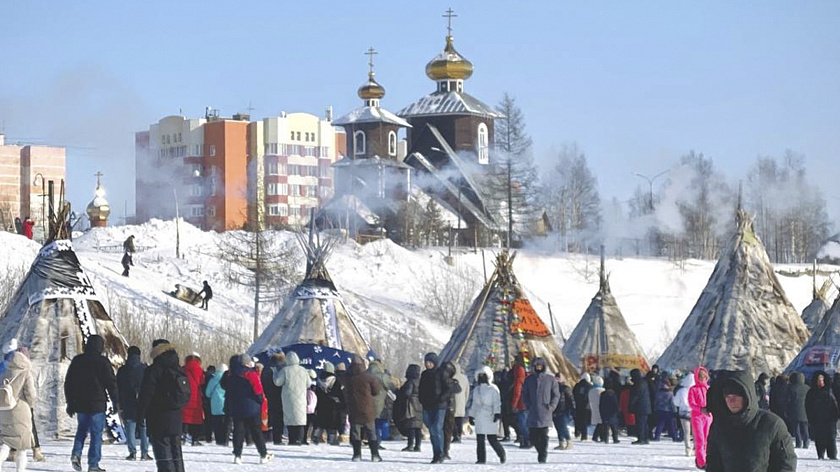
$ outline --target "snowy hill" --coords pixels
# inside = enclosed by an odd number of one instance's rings
[[[253,328],[253,291],[228,282],[229,266],[219,258],[219,242],[230,239],[230,234],[206,233],[186,223],[180,223],[182,259],[175,258],[175,222],[154,220],[141,226],[121,226],[90,230],[73,241],[80,260],[118,325],[129,340],[142,336],[158,336],[163,327],[188,334],[193,349],[213,349],[206,343],[226,339],[225,351],[243,350],[250,344]],[[425,350],[439,350],[449,338],[451,328],[431,319],[426,308],[432,296],[431,285],[439,291],[454,284],[468,286],[475,296],[485,280],[481,252],[458,251],[454,267],[444,263],[445,248],[410,250],[385,240],[361,246],[350,240],[338,245],[326,266],[363,332],[387,363],[400,370],[409,362],[418,362]],[[692,308],[714,267],[714,261],[693,260],[674,262],[661,259],[607,258],[607,268],[613,293],[629,325],[652,361],[662,352]],[[568,336],[581,317],[598,287],[597,257],[524,250],[519,252],[513,268],[539,314],[550,327],[548,307],[550,303],[556,327]],[[37,253],[38,244],[16,235],[0,232],[0,270],[12,275],[0,279],[0,284],[11,284],[17,267],[27,268]],[[811,301],[811,278],[804,275],[805,266],[776,267],[787,295],[799,312]],[[166,292],[173,290],[176,283],[199,289],[205,279],[215,288],[208,312],[170,297]],[[130,278],[121,277],[122,240],[133,233],[138,249]],[[293,233],[275,231],[270,237],[284,245],[295,244]],[[264,308],[259,326],[267,326],[280,304]],[[492,273],[493,252],[485,250],[486,272]],[[302,275],[304,262],[301,256],[296,262]]]

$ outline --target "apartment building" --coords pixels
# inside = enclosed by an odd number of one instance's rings
[[[309,219],[309,209],[317,208],[333,195],[332,163],[336,161],[338,151],[344,147],[344,133],[335,131],[329,120],[305,113],[284,114],[252,122],[248,115],[234,115],[230,118],[220,117],[216,111],[208,109],[204,118],[191,119],[180,116],[169,116],[150,126],[150,130],[135,133],[136,156],[137,216],[140,222],[153,218],[172,218],[177,213],[198,227],[220,231],[242,227],[251,220],[256,220],[269,227],[305,224]]]
[[[49,211],[48,191],[51,181],[54,186],[54,208],[59,204],[61,182],[66,179],[66,151],[64,147],[6,144],[4,135],[0,133],[0,225],[7,230],[17,216],[23,219],[29,215],[36,223],[36,236],[43,232],[44,221]]]

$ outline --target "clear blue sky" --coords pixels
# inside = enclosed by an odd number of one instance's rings
[[[836,226],[840,226],[840,31],[840,1],[577,2],[412,2],[230,1],[58,2],[6,0],[0,3],[0,119],[8,136],[25,141],[68,145],[69,196],[77,209],[91,198],[95,171],[103,170],[115,216],[133,212],[133,133],[180,109],[189,117],[200,117],[208,104],[228,115],[253,106],[256,118],[297,110],[320,114],[331,104],[337,116],[361,104],[354,91],[365,80],[367,47],[377,48],[377,77],[388,92],[381,105],[395,111],[434,89],[423,67],[443,47],[446,25],[441,13],[451,6],[458,15],[453,24],[457,49],[475,64],[475,73],[465,86],[468,92],[494,105],[506,91],[514,95],[525,114],[537,157],[545,163],[563,143],[578,142],[599,179],[602,196],[626,199],[639,182],[634,171],[652,175],[671,166],[680,155],[692,149],[705,153],[736,182],[759,155],[780,156],[787,147],[805,155],[809,172],[826,194]]]

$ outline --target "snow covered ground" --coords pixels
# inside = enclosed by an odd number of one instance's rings
[[[631,446],[632,438],[621,437],[621,443],[605,445],[591,442],[575,442],[573,449],[565,451],[550,451],[547,465],[537,464],[535,450],[520,450],[511,443],[504,444],[508,458],[505,466],[500,466],[492,450],[488,447],[488,465],[475,465],[475,442],[473,438],[465,438],[463,443],[451,445],[452,460],[441,466],[428,464],[431,458],[430,443],[424,440],[422,453],[400,452],[404,442],[390,441],[383,442],[387,449],[381,452],[383,463],[369,463],[369,450],[363,450],[364,462],[350,462],[351,448],[346,444],[338,447],[325,445],[296,447],[286,446],[268,446],[277,457],[267,465],[258,465],[258,456],[253,446],[245,448],[242,466],[232,464],[232,449],[214,445],[184,448],[186,471],[222,471],[298,470],[317,471],[399,471],[484,470],[488,468],[515,471],[572,471],[603,472],[652,471],[696,471],[693,457],[685,457],[682,443],[674,443],[669,440],[645,446]],[[30,463],[29,471],[69,471],[69,455],[73,443],[69,441],[50,441],[43,444],[47,463]],[[124,445],[103,446],[103,459],[100,466],[111,471],[128,472],[140,472],[155,471],[154,462],[132,462],[123,460],[127,453]],[[809,450],[797,450],[799,458],[797,471],[805,472],[825,472],[839,470],[837,461],[818,461],[813,444]]]

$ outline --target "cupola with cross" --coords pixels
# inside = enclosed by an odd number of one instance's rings
[[[455,49],[452,31],[452,19],[458,16],[450,8],[443,16],[447,19],[447,34],[444,49],[427,64],[425,70],[428,77],[436,82],[436,90],[402,109],[398,115],[406,119],[413,127],[407,132],[409,153],[428,151],[432,148],[440,148],[431,135],[429,125],[441,135],[455,152],[470,152],[478,164],[485,165],[489,163],[489,152],[493,138],[494,120],[503,116],[498,111],[464,91],[464,82],[471,77],[474,71],[474,65]]]
[[[110,214],[110,208],[109,204],[105,198],[105,190],[101,184],[101,176],[103,175],[100,171],[95,174],[97,178],[97,185],[94,194],[94,199],[87,205],[86,212],[89,218],[91,227],[103,227],[107,226],[107,221]]]

